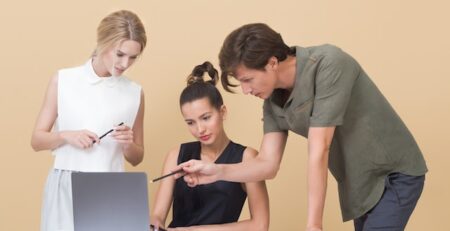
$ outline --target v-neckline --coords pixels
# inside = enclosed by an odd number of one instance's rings
[[[232,142],[231,139],[222,151],[213,162],[213,163],[217,164],[218,162],[221,158],[225,152],[231,145]],[[200,141],[198,144],[199,144],[199,154],[198,159],[201,160],[202,160],[201,151],[202,149]]]

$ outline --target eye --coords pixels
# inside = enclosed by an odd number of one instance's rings
[[[211,116],[204,116],[202,119],[205,121],[209,120]]]
[[[123,57],[125,55],[121,53],[117,53],[117,55],[116,53],[117,57]]]
[[[189,126],[193,125],[193,122],[191,121],[186,121],[186,124]]]
[[[243,79],[242,82],[247,83],[251,82],[252,78],[245,78],[247,79]]]
[[[130,59],[134,59],[133,60],[137,59],[137,56],[130,56]]]

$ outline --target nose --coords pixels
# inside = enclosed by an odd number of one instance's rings
[[[246,84],[245,83],[241,83],[242,92],[245,94],[248,94],[252,92],[251,88]]]
[[[131,64],[132,63],[130,59],[131,58],[126,57],[120,60],[120,64],[121,68],[127,69]]]
[[[200,135],[204,134],[206,130],[204,125],[200,123],[198,123],[197,126],[197,130]]]

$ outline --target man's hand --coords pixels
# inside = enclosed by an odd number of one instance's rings
[[[179,171],[177,170],[183,169],[184,172],[175,174],[174,177],[177,179],[183,176],[185,181],[189,187],[194,187],[198,185],[207,184],[215,182],[220,179],[221,170],[220,166],[213,163],[209,163],[199,160],[191,160],[181,164],[177,166],[177,168],[172,170],[172,172]]]

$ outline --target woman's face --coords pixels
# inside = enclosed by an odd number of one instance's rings
[[[131,40],[124,40],[107,50],[105,52],[102,56],[102,60],[107,72],[112,76],[119,76],[123,74],[135,61],[141,52],[141,46],[138,42]]]
[[[225,118],[226,114],[226,109],[224,105],[221,106],[220,110],[218,110],[212,106],[208,98],[204,97],[205,98],[198,99],[191,102],[184,103],[181,107],[181,111],[189,130],[191,134],[203,144],[207,145],[211,145],[216,141],[218,136],[223,133],[223,122]]]

